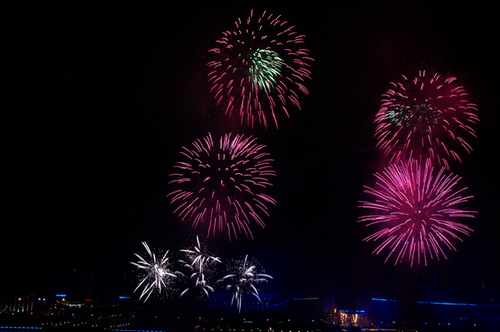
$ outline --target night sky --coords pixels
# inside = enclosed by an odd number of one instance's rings
[[[244,132],[258,137],[272,155],[277,175],[269,192],[279,203],[271,208],[266,229],[253,228],[255,239],[229,242],[213,238],[209,247],[224,259],[252,254],[275,279],[264,290],[299,296],[347,297],[361,300],[372,297],[442,301],[464,301],[500,304],[499,219],[496,209],[499,201],[498,76],[498,23],[491,8],[476,6],[401,4],[389,6],[354,4],[323,4],[308,1],[296,6],[289,2],[268,4],[250,3],[224,5],[187,3],[175,4],[88,4],[18,6],[6,12],[8,19],[4,52],[9,54],[4,93],[4,165],[4,212],[2,238],[2,280],[0,293],[50,292],[57,271],[74,269],[101,274],[111,289],[130,274],[134,251],[142,254],[141,240],[153,246],[174,251],[190,244],[195,233],[175,218],[168,200],[168,176],[179,156],[179,149],[210,132]],[[373,185],[373,172],[380,170],[381,155],[375,147],[373,119],[390,81],[425,66],[456,76],[479,108],[478,140],[471,141],[474,151],[451,170],[464,177],[460,182],[474,197],[466,206],[479,212],[476,219],[467,221],[474,231],[447,260],[433,261],[426,267],[384,264],[383,258],[370,254],[375,244],[361,241],[370,231],[356,221],[363,212],[358,206],[363,196],[363,185]],[[280,129],[240,128],[217,112],[207,90],[207,52],[223,30],[231,28],[236,17],[246,17],[252,8],[281,14],[303,34],[314,59],[310,95],[301,97],[302,111],[293,108],[290,119],[280,119]]]

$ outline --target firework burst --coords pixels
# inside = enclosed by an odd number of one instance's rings
[[[269,279],[274,279],[269,275],[259,269],[257,262],[252,259],[249,259],[247,254],[243,260],[235,260],[228,268],[228,274],[216,282],[226,284],[225,289],[232,294],[231,304],[236,303],[237,308],[241,311],[242,299],[244,294],[249,294],[256,297],[260,301],[258,290],[256,286],[263,283],[267,283]]]
[[[276,112],[281,111],[289,118],[289,108],[294,107],[300,109],[299,94],[309,95],[309,91],[304,84],[311,76],[309,66],[313,60],[309,55],[309,51],[303,47],[305,36],[295,32],[295,27],[282,19],[280,15],[274,15],[265,11],[261,16],[254,16],[253,9],[246,20],[237,19],[234,29],[223,32],[223,37],[216,41],[218,46],[209,51],[213,56],[214,60],[209,62],[209,82],[217,104],[225,109],[226,114],[230,116],[233,112],[238,114],[242,124],[253,127],[255,123],[263,124],[267,128],[269,121],[273,121],[277,129],[278,125]]]
[[[415,159],[409,162],[392,165],[384,169],[382,173],[375,173],[377,181],[374,188],[365,186],[365,192],[376,199],[372,201],[362,201],[361,207],[371,210],[373,214],[361,216],[359,222],[367,222],[366,226],[378,226],[379,230],[364,239],[364,241],[382,241],[372,253],[379,254],[384,250],[389,251],[386,261],[395,256],[395,264],[400,263],[407,258],[410,264],[427,265],[428,258],[439,260],[440,254],[446,259],[445,249],[456,251],[453,241],[457,240],[462,241],[459,235],[468,235],[473,230],[455,219],[460,218],[474,218],[475,211],[462,210],[459,206],[473,196],[461,197],[466,188],[456,190],[457,184],[461,177],[451,174],[445,176],[443,167],[436,174],[429,160],[424,165],[420,165]]]
[[[200,290],[203,295],[207,297],[209,296],[209,292],[214,292],[213,288],[208,284],[209,280],[208,280],[211,273],[211,267],[218,263],[221,263],[220,258],[213,256],[207,249],[205,245],[200,244],[198,236],[196,238],[196,245],[190,249],[181,249],[180,251],[185,254],[187,260],[180,260],[179,262],[183,264],[183,266],[189,270],[189,276],[184,275],[194,282],[194,287]],[[180,297],[186,295],[189,289],[189,286],[181,293]]]
[[[277,201],[262,192],[270,185],[269,178],[275,175],[268,153],[262,151],[266,147],[256,143],[256,139],[250,136],[225,134],[216,144],[209,133],[205,138],[196,140],[190,149],[183,147],[181,153],[183,160],[177,163],[174,168],[177,172],[170,175],[172,179],[169,183],[178,187],[166,196],[171,198],[171,203],[177,206],[174,212],[184,221],[190,222],[193,228],[200,228],[204,230],[209,238],[220,232],[226,233],[231,241],[232,235],[236,238],[238,233],[244,233],[247,237],[254,238],[249,226],[252,220],[264,229],[265,225],[259,213],[268,214],[267,204],[275,205]]]
[[[449,169],[449,159],[461,162],[459,154],[462,150],[471,153],[472,149],[466,140],[470,137],[477,137],[473,128],[478,121],[476,105],[467,100],[468,96],[463,87],[456,84],[456,77],[443,77],[437,73],[433,75],[426,75],[426,71],[420,71],[418,76],[410,79],[403,75],[403,82],[391,83],[392,87],[383,95],[381,107],[375,118],[376,128],[375,136],[378,142],[377,146],[382,150],[385,156],[390,156],[392,162],[396,162],[416,156],[421,156],[423,160],[428,158]]]
[[[129,262],[140,270],[140,281],[134,291],[134,292],[142,287],[142,291],[139,298],[146,302],[151,295],[156,291],[159,295],[163,292],[168,292],[171,288],[173,281],[177,276],[170,269],[170,265],[168,255],[168,250],[162,257],[160,252],[159,255],[150,249],[146,242],[142,242],[147,252],[148,256],[144,258],[134,253],[134,255],[140,260],[137,262]]]

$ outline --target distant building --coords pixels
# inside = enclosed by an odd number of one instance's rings
[[[26,296],[0,296],[0,313],[32,313],[47,307],[47,303],[46,298],[44,298],[32,295],[28,295]]]
[[[325,310],[325,316],[324,318],[325,322],[331,325],[335,325],[345,327],[353,327],[366,326],[368,325],[368,321],[365,310],[361,309],[360,303],[358,301],[347,299],[333,299],[331,304],[329,308]]]

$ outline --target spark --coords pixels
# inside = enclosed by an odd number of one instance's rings
[[[428,258],[439,260],[440,255],[447,259],[445,249],[456,251],[454,240],[462,241],[461,235],[468,236],[472,229],[455,219],[462,218],[474,218],[475,211],[463,210],[460,206],[473,196],[462,197],[462,193],[468,188],[456,189],[460,177],[453,174],[446,175],[443,167],[436,173],[429,159],[422,166],[415,159],[408,162],[395,164],[385,167],[384,172],[375,174],[377,181],[374,188],[366,186],[364,191],[375,199],[371,201],[361,201],[361,207],[369,210],[373,213],[360,217],[359,222],[367,222],[366,226],[378,227],[377,231],[366,237],[363,241],[382,241],[373,252],[377,255],[384,251],[389,251],[385,262],[395,256],[395,264],[400,263],[406,258],[411,266],[423,264],[427,265]]]
[[[304,84],[311,79],[310,64],[314,60],[310,57],[308,49],[303,48],[305,36],[295,32],[295,28],[278,16],[264,11],[261,16],[253,16],[253,9],[246,20],[237,19],[234,29],[223,32],[221,38],[216,41],[217,46],[208,51],[214,60],[209,61],[207,65],[210,71],[208,78],[217,105],[225,110],[226,115],[231,116],[233,112],[237,114],[242,125],[253,127],[258,123],[266,128],[271,120],[278,129],[277,111],[289,117],[289,107],[302,108],[298,99],[299,94],[309,95],[309,91]]]
[[[231,302],[232,306],[235,302],[237,307],[241,312],[242,304],[242,299],[244,294],[249,294],[255,297],[260,301],[259,293],[256,286],[263,283],[267,283],[269,279],[274,279],[270,275],[263,273],[265,271],[259,271],[258,264],[257,262],[251,259],[250,260],[247,254],[243,260],[234,261],[233,264],[229,268],[229,273],[221,279],[216,282],[219,283],[225,283],[226,285],[225,289],[232,294]]]
[[[183,276],[187,277],[194,282],[194,287],[200,290],[205,297],[208,297],[210,292],[214,293],[214,289],[209,284],[209,278],[212,266],[221,262],[220,258],[213,256],[206,248],[206,246],[200,244],[198,235],[196,238],[196,245],[191,249],[181,249],[180,251],[186,255],[187,261],[179,260],[182,265],[189,270],[189,276],[182,274]],[[189,286],[181,293],[180,297],[186,295],[189,289]]]
[[[466,141],[471,137],[477,138],[473,126],[480,121],[477,115],[477,105],[468,101],[468,95],[463,87],[457,84],[455,77],[443,77],[439,74],[427,75],[425,71],[420,71],[418,75],[412,79],[404,76],[402,82],[391,82],[391,87],[382,97],[382,102],[375,119],[376,128],[375,137],[378,141],[377,146],[392,163],[418,156],[423,160],[430,159],[437,162],[438,166],[445,166],[449,171],[449,160],[461,161],[460,156],[461,152],[471,153],[473,147]]]
[[[157,253],[153,252],[144,240],[142,243],[147,252],[148,256],[144,258],[135,253],[134,254],[140,261],[130,263],[140,269],[141,273],[140,277],[140,281],[134,291],[135,292],[142,287],[142,291],[139,298],[146,302],[155,291],[159,294],[163,292],[167,292],[171,286],[173,281],[177,277],[170,269],[170,265],[168,255],[168,250],[160,259]]]
[[[173,179],[168,183],[176,186],[167,196],[172,204],[176,206],[174,213],[178,215],[182,221],[190,222],[193,229],[201,228],[206,232],[207,238],[221,232],[226,233],[230,240],[233,236],[236,240],[238,234],[243,233],[250,238],[254,238],[250,229],[251,220],[261,227],[266,227],[261,214],[269,216],[267,204],[275,205],[276,201],[265,193],[265,189],[271,186],[270,177],[275,176],[268,153],[263,151],[266,146],[256,143],[256,138],[250,136],[226,134],[220,137],[217,145],[209,133],[205,138],[194,141],[190,148],[183,147],[181,153],[182,159],[174,167],[175,172],[169,175]]]

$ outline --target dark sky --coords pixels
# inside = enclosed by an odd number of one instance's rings
[[[302,98],[303,111],[293,110],[290,119],[282,119],[279,130],[248,129],[244,132],[257,136],[274,158],[277,175],[270,193],[278,200],[264,230],[255,229],[255,239],[235,242],[213,241],[212,249],[225,259],[251,253],[275,278],[267,290],[302,296],[320,296],[416,298],[429,301],[454,300],[500,303],[499,225],[497,216],[499,155],[498,122],[498,25],[490,8],[476,6],[401,4],[391,6],[305,2],[297,6],[285,1],[265,7],[257,3],[223,5],[165,4],[81,4],[21,6],[8,11],[7,43],[3,51],[10,54],[4,107],[6,131],[4,149],[5,214],[1,245],[3,259],[0,292],[45,292],[52,276],[62,269],[88,270],[106,276],[111,285],[130,271],[133,252],[142,252],[140,241],[174,251],[188,243],[194,234],[176,221],[167,199],[167,177],[178,158],[179,148],[213,130],[222,130],[231,126],[214,112],[207,90],[206,54],[213,42],[239,16],[245,17],[251,8],[280,13],[304,35],[314,61],[309,96]],[[475,198],[468,205],[480,212],[470,226],[475,230],[449,259],[413,269],[384,263],[382,258],[370,254],[374,244],[360,241],[368,231],[356,221],[361,214],[357,201],[363,199],[362,186],[373,182],[372,173],[378,170],[381,156],[375,148],[373,119],[389,81],[425,65],[458,77],[479,108],[478,140],[472,142],[475,151],[452,170],[464,177],[461,182]]]

